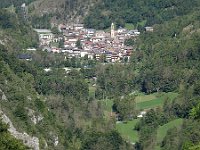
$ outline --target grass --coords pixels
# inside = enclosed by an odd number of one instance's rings
[[[113,104],[113,100],[109,99],[105,99],[107,100],[100,100],[101,103],[104,111],[105,118],[108,119],[110,118],[111,114],[111,112]]]
[[[144,20],[142,21],[137,23],[137,26],[140,25],[143,27],[144,27],[147,21],[148,20]]]
[[[172,121],[171,121],[168,123],[162,126],[159,126],[159,127],[157,131],[157,144],[160,145],[160,144],[163,140],[166,135],[168,130],[174,127],[178,127],[177,128],[181,126],[183,122],[183,119],[176,119]],[[160,146],[156,146],[156,150],[159,150],[160,148]]]
[[[138,140],[138,135],[137,131],[133,130],[137,122],[139,122],[139,119],[135,119],[131,121],[126,122],[128,123],[124,123],[120,122],[122,123],[117,123],[116,126],[117,131],[122,135],[122,137],[128,141],[131,141],[129,142],[134,143],[138,141],[139,139]]]
[[[162,105],[164,101],[163,98],[159,98],[151,100],[138,103],[136,103],[136,109],[140,110],[143,109],[148,109],[157,107]]]
[[[141,95],[137,96],[135,100],[136,100],[136,103],[138,103],[154,100],[152,99],[156,99],[156,96],[153,94],[149,95]]]
[[[142,93],[138,93],[136,97],[136,109],[139,110],[149,109],[158,107],[162,107],[166,98],[170,98],[168,99],[171,100],[171,101],[179,95],[177,93],[172,92],[166,93],[162,92],[164,93],[156,93],[148,95],[146,95]],[[104,108],[104,113],[108,118],[109,116],[112,108],[113,102],[113,100],[109,99],[105,99],[107,100],[101,100],[102,104],[102,105]],[[89,87],[90,95],[94,94],[94,87]]]
[[[131,30],[135,29],[135,28],[134,24],[130,23],[126,23],[125,26],[126,29]]]
[[[171,92],[167,93],[156,93],[148,95],[140,95],[136,97],[136,109],[140,110],[143,109],[147,109],[154,108],[160,106],[162,106],[164,103],[165,99],[169,98],[169,100],[172,100],[178,96],[178,94],[176,93]]]
[[[106,111],[111,111],[112,106],[113,104],[113,100],[109,99],[105,99],[107,100],[104,100],[104,104],[103,105]]]
[[[136,100],[136,107],[138,110],[143,109],[147,109],[154,108],[160,106],[162,106],[166,98],[169,98],[169,100],[172,100],[178,96],[178,94],[176,93],[168,92],[170,93],[166,93],[162,92],[164,93],[156,93],[148,95],[146,95],[143,93],[137,93]],[[136,124],[139,120],[140,119],[135,119],[131,121],[127,121],[127,123],[117,123],[116,126],[117,131],[120,133],[123,138],[132,143],[133,143],[137,142],[139,137],[137,131],[133,130]],[[182,122],[181,118],[176,120],[172,121],[167,124],[163,126],[159,127],[157,136],[158,142],[158,143],[162,141],[166,134],[168,129],[172,128],[173,126],[180,125]],[[104,111],[105,118],[109,119],[111,114],[112,104],[113,106],[113,100],[111,99],[105,99],[107,100],[102,100],[100,101],[102,104]],[[155,148],[159,150],[159,146],[158,146]]]
[[[95,93],[96,87],[91,85],[89,85],[89,96],[91,97],[95,97]]]

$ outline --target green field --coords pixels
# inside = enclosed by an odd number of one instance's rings
[[[183,119],[176,119],[172,121],[171,121],[168,123],[162,126],[159,126],[158,130],[157,131],[157,144],[158,146],[156,146],[156,150],[159,150],[160,148],[160,146],[159,146],[161,143],[166,135],[168,130],[174,127],[178,127],[177,128],[181,126],[183,122]]]
[[[162,106],[165,100],[165,99],[169,98],[169,100],[173,100],[174,98],[178,96],[178,94],[176,93],[171,92],[167,93],[156,93],[148,95],[140,95],[136,97],[136,109],[140,110],[145,109],[156,108],[154,107]]]
[[[147,95],[141,94],[139,95],[135,98],[137,104],[138,103],[154,100],[152,99],[156,99],[156,95],[154,94]]]
[[[135,28],[134,24],[130,23],[126,23],[125,26],[126,29],[131,30],[135,29]]]
[[[139,25],[143,27],[144,27],[147,21],[148,20],[144,20],[142,21],[137,23],[137,27]]]
[[[171,92],[167,93],[156,93],[148,95],[146,95],[142,93],[136,94],[139,96],[136,96],[136,109],[139,110],[149,109],[157,107],[162,107],[163,104],[166,98],[167,99],[172,100],[178,96],[178,94],[176,93]],[[104,111],[106,115],[107,115],[109,111],[109,115],[110,113],[112,108],[113,102],[113,100],[108,99],[104,100],[101,100],[102,104],[103,108],[104,106]],[[90,95],[91,95],[95,94],[93,93],[95,89],[92,87],[90,87]]]
[[[180,127],[182,125],[183,121],[183,119],[176,119],[172,121],[171,121],[168,123],[162,126],[159,126],[157,133],[157,142],[160,143],[161,143],[163,139],[166,135],[168,130],[171,128],[176,127]]]
[[[167,98],[170,100],[172,100],[178,96],[178,95],[179,94],[170,92],[168,93],[156,93],[148,95],[146,95],[143,93],[138,93],[136,97],[136,109],[140,110],[154,108],[158,106],[162,106],[166,98]],[[134,142],[138,141],[138,135],[137,131],[133,130],[135,125],[139,120],[140,119],[135,119],[131,121],[127,121],[127,123],[123,123],[121,122],[116,124],[116,128],[118,132],[122,135],[123,138],[132,143],[136,143]],[[157,136],[158,142],[159,143],[162,141],[166,134],[168,129],[172,128],[173,126],[180,125],[182,122],[181,118],[176,120],[172,121],[167,124],[163,126],[159,127]],[[101,103],[104,110],[104,112],[105,118],[109,119],[110,118],[112,109],[113,101],[112,99],[107,99],[105,100],[100,100]],[[157,149],[160,147],[158,146],[155,148]]]
[[[136,124],[139,120],[140,119],[135,119],[131,121],[127,121],[127,123],[124,123],[120,122],[122,123],[117,123],[116,126],[117,131],[122,135],[122,137],[128,141],[131,141],[129,142],[134,143],[138,141],[138,135],[137,131],[133,130]]]
[[[89,96],[91,97],[95,97],[95,93],[96,87],[95,87],[91,85],[89,87]]]
[[[104,99],[106,100],[100,100],[101,103],[104,111],[105,118],[109,119],[111,115],[112,108],[113,104],[113,100],[109,99]]]

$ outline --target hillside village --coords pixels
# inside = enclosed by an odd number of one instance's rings
[[[88,59],[94,59],[98,60],[102,59],[107,62],[120,62],[124,60],[128,61],[133,50],[133,46],[126,46],[124,43],[126,39],[132,38],[134,39],[140,35],[140,32],[137,30],[128,30],[124,28],[120,27],[116,30],[113,22],[111,26],[110,32],[106,32],[102,30],[88,29],[84,28],[84,24],[74,24],[70,25],[60,24],[58,27],[59,32],[63,34],[57,35],[53,34],[51,30],[43,29],[35,29],[39,36],[40,43],[40,47],[44,50],[55,53],[64,53],[68,58],[77,57],[77,58],[84,57],[88,57]],[[62,42],[62,47],[57,45]]]

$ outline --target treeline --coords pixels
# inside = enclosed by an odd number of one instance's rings
[[[125,26],[125,23],[132,23],[135,25],[144,26],[149,26],[162,23],[178,16],[181,16],[186,14],[190,12],[194,9],[198,7],[200,4],[198,0],[183,0],[179,1],[169,0],[165,1],[161,0],[151,0],[147,1],[135,0],[126,0],[122,1],[118,0],[102,0],[94,6],[84,20],[85,26],[89,28],[104,29],[108,28],[112,22],[114,22],[119,26]],[[143,24],[140,23],[143,22]]]

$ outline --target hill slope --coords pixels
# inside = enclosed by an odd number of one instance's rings
[[[181,16],[188,13],[192,11],[200,6],[200,2],[197,0],[166,0],[168,1],[160,0],[147,0],[149,1],[141,0],[122,0],[124,1],[118,0],[101,0],[100,2],[95,5],[91,8],[89,13],[85,19],[84,22],[88,28],[89,27],[103,29],[107,28],[110,26],[111,22],[115,22],[118,26],[124,26],[126,22],[127,23],[132,23],[135,25],[139,25],[139,26],[143,25],[150,26],[155,24],[159,24],[176,17]]]
[[[58,22],[73,22],[77,23],[82,22],[84,17],[88,12],[91,6],[92,6],[99,0],[85,0],[84,2],[81,0],[56,0],[58,1],[50,0],[38,0],[29,5],[31,11],[30,12],[32,16],[42,16],[46,14],[53,16],[53,19],[50,21],[55,23]]]

